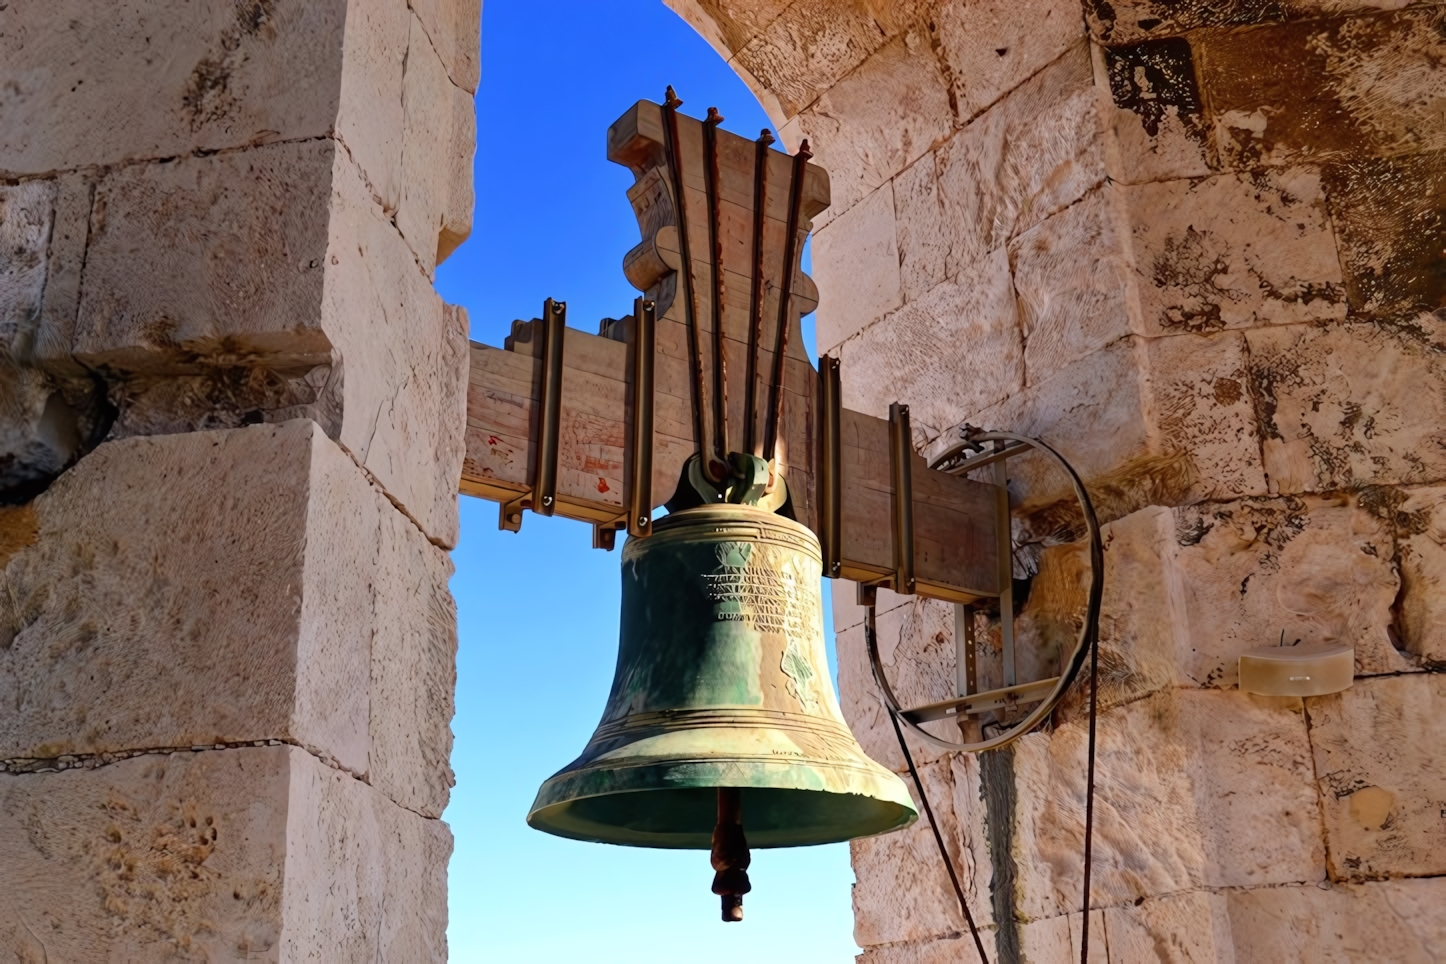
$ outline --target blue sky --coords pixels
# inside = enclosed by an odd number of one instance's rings
[[[651,851],[565,841],[529,829],[523,820],[539,783],[579,753],[601,715],[616,656],[619,556],[592,550],[587,526],[528,515],[520,535],[498,532],[496,504],[463,498],[461,544],[454,554],[460,637],[453,765],[458,779],[446,817],[457,840],[450,871],[450,944],[452,961],[665,964],[848,962],[854,954],[847,845],[755,852],[744,924],[721,924],[706,852]],[[627,314],[635,294],[621,274],[621,256],[639,240],[625,194],[632,175],[604,159],[606,127],[640,97],[658,100],[671,82],[695,117],[717,105],[730,129],[751,137],[771,123],[746,87],[707,44],[658,0],[485,0],[478,97],[477,204],[472,238],[437,271],[443,297],[469,309],[474,339],[500,347],[513,319],[534,317],[546,296],[568,301],[570,324],[593,332],[599,317]]]

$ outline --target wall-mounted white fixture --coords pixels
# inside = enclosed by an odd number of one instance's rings
[[[1342,691],[1350,687],[1354,678],[1354,647],[1346,644],[1265,647],[1242,654],[1239,659],[1239,686],[1242,691],[1259,695],[1276,696],[1318,696]]]

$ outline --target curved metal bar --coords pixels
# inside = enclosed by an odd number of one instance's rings
[[[971,432],[958,445],[955,455],[971,443],[994,441],[1019,443],[1041,452],[1068,475],[1084,516],[1090,542],[1091,578],[1086,615],[1077,644],[1063,667],[1057,683],[1039,705],[1017,724],[998,736],[976,743],[963,743],[945,740],[928,732],[908,718],[887,680],[878,651],[873,606],[866,610],[865,638],[871,669],[886,707],[899,717],[912,731],[930,743],[943,749],[976,752],[1003,747],[1036,728],[1053,710],[1077,676],[1092,648],[1102,602],[1104,573],[1103,551],[1097,518],[1091,501],[1082,481],[1071,465],[1050,446],[1040,440],[1006,432]],[[942,455],[930,463],[935,466],[946,460]]]

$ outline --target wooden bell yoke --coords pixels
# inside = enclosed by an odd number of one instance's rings
[[[612,548],[617,529],[646,538],[654,508],[671,499],[694,453],[705,485],[735,471],[738,454],[754,456],[769,466],[765,484],[783,510],[821,537],[825,575],[966,604],[1008,592],[1006,524],[1000,525],[1000,486],[927,468],[912,446],[906,406],[895,405],[888,420],[841,408],[838,360],[824,356],[817,372],[804,353],[799,319],[818,305],[817,289],[798,263],[813,217],[829,205],[829,176],[810,161],[806,142],[793,157],[773,149],[767,130],[755,142],[723,130],[713,108],[702,121],[680,114],[670,87],[667,104],[639,101],[608,129],[607,157],[630,168],[636,180],[628,192],[643,238],[623,259],[624,275],[642,294],[627,317],[603,320],[596,336],[565,325],[565,304],[547,300],[542,318],[516,322],[503,350],[472,342],[466,445],[461,492],[501,503],[501,527],[518,530],[524,509],[593,523],[595,547]]]

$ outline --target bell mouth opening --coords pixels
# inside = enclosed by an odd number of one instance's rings
[[[567,838],[629,846],[671,849],[710,849],[713,829],[718,819],[717,786],[627,791],[572,799],[534,809],[527,819],[533,828]],[[744,830],[751,849],[817,845],[884,833],[906,826],[916,818],[915,810],[900,803],[863,795],[804,789],[740,787]]]

